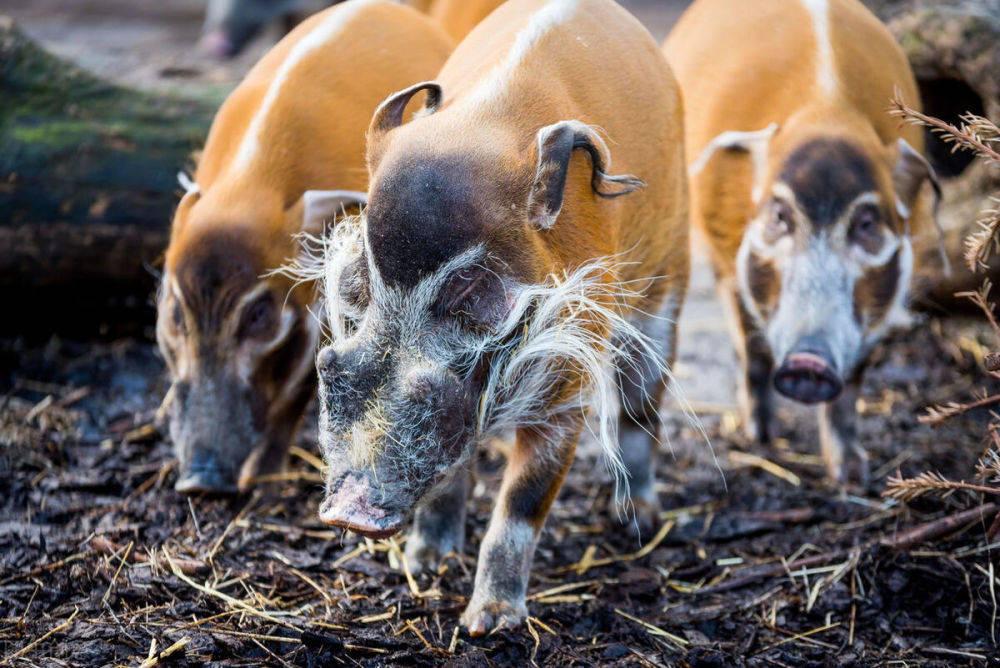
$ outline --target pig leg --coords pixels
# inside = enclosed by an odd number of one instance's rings
[[[844,454],[851,453],[859,459],[861,486],[867,490],[870,480],[870,472],[869,455],[858,439],[857,428],[856,402],[860,391],[861,371],[845,383],[841,396],[831,402],[823,404],[819,407],[819,431],[821,452],[830,478],[837,483],[843,483],[845,479]]]
[[[744,307],[731,279],[717,280],[719,299],[725,313],[727,325],[733,340],[741,370],[738,380],[738,398],[742,416],[743,431],[749,441],[765,443],[769,442],[773,407],[771,380],[773,369],[773,358],[764,336],[754,323]]]
[[[628,476],[630,499],[636,521],[632,526],[641,533],[649,531],[655,526],[660,508],[655,488],[655,457],[661,425],[660,404],[668,379],[662,372],[657,359],[651,359],[647,351],[634,344],[622,343],[625,355],[617,361],[617,379],[622,406],[619,424],[619,447]],[[655,316],[646,318],[638,324],[639,328],[658,348],[658,352],[668,366],[672,366],[675,357],[676,323],[682,300],[672,291],[665,300]],[[630,514],[628,505],[616,498],[618,516],[628,519]]]
[[[526,592],[536,541],[552,503],[573,460],[579,428],[570,437],[554,443],[536,431],[520,430],[507,464],[499,496],[480,548],[473,595],[462,617],[462,623],[473,636],[481,636],[502,625],[507,628],[517,626],[527,617]]]
[[[407,540],[405,554],[408,565],[412,572],[432,571],[437,570],[446,554],[460,552],[464,541],[466,512],[470,473],[460,470],[439,494],[418,506],[415,512],[413,527]]]

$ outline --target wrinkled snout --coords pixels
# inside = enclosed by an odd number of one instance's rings
[[[400,531],[404,522],[404,516],[397,511],[386,510],[375,504],[372,483],[368,475],[351,472],[341,477],[337,482],[333,483],[320,508],[320,519],[325,523],[347,529],[366,537],[377,539],[386,538]]]
[[[181,473],[175,486],[176,491],[188,494],[204,493],[225,495],[238,493],[237,476],[237,471],[235,467],[222,462],[217,453],[209,449],[197,448],[193,453],[191,460],[185,467],[182,463]]]
[[[832,401],[842,392],[843,382],[835,370],[831,355],[824,345],[815,341],[801,341],[787,357],[774,376],[774,384],[777,391],[790,399],[809,404]]]

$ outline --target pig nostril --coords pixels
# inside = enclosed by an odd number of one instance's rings
[[[320,350],[317,356],[316,365],[319,372],[324,373],[329,373],[333,371],[338,359],[338,355],[331,345]]]
[[[791,355],[775,375],[774,384],[777,391],[788,398],[804,403],[815,403],[831,401],[839,395],[842,389],[842,382],[827,363],[819,356],[811,353],[796,353]]]

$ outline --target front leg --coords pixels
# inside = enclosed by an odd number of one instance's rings
[[[507,464],[499,496],[480,549],[473,594],[461,620],[472,636],[481,636],[502,625],[507,628],[519,626],[527,616],[526,593],[532,560],[537,538],[573,458],[579,430],[575,430],[571,437],[555,442],[536,431],[520,429]]]
[[[752,442],[769,443],[773,410],[773,395],[771,384],[773,357],[764,335],[759,329],[743,305],[737,289],[732,278],[717,278],[717,295],[725,316],[725,320],[735,348],[740,367],[737,392],[744,434],[747,440]]]
[[[466,511],[470,473],[464,470],[457,473],[439,494],[422,504],[416,509],[413,526],[407,540],[405,554],[408,565],[413,573],[436,570],[446,555],[459,552],[464,542]]]
[[[868,487],[870,480],[869,455],[858,439],[857,432],[857,423],[856,402],[859,395],[862,372],[859,371],[846,383],[842,392],[838,398],[819,407],[819,432],[821,451],[829,476],[835,483],[843,483],[845,479],[845,453],[852,453],[859,459],[860,481],[864,490]]]

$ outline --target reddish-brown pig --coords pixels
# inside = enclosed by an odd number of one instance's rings
[[[411,568],[429,568],[463,543],[469,460],[476,446],[496,434],[516,433],[493,515],[481,546],[474,591],[461,621],[474,635],[520,623],[527,615],[525,594],[536,540],[569,465],[589,413],[602,447],[627,477],[634,502],[652,517],[656,507],[651,461],[660,424],[658,406],[674,351],[675,320],[683,300],[688,273],[687,198],[680,95],[673,75],[649,33],[625,10],[611,0],[509,0],[478,25],[458,47],[435,81],[416,84],[388,98],[374,115],[368,137],[369,201],[362,215],[341,225],[325,245],[325,292],[331,339],[319,355],[321,448],[330,473],[320,519],[374,538],[392,535],[414,518],[405,553]],[[421,90],[429,92],[426,108],[405,124],[402,110]]]
[[[373,111],[388,94],[402,86],[434,75],[449,54],[452,42],[432,20],[414,9],[382,0],[350,0],[309,18],[279,43],[252,70],[218,111],[192,181],[175,214],[158,301],[157,337],[168,366],[171,384],[164,406],[179,463],[178,489],[185,492],[230,492],[246,486],[253,476],[279,468],[315,388],[314,357],[319,325],[309,310],[315,296],[309,284],[293,291],[292,278],[268,273],[299,253],[298,232],[320,233],[324,223],[345,206],[363,200],[368,178],[365,166],[365,133]]]
[[[819,405],[820,445],[831,478],[843,480],[845,452],[859,457],[862,478],[867,480],[868,456],[855,435],[855,404],[867,354],[892,325],[903,322],[913,262],[911,236],[932,230],[934,172],[923,155],[922,133],[885,113],[895,90],[914,106],[920,99],[908,62],[886,28],[858,0],[771,0],[767,2],[695,1],[668,37],[665,50],[684,91],[687,151],[692,175],[692,223],[707,237],[722,301],[727,305],[742,366],[740,397],[748,437],[768,441],[771,431],[771,388],[796,401]]]

